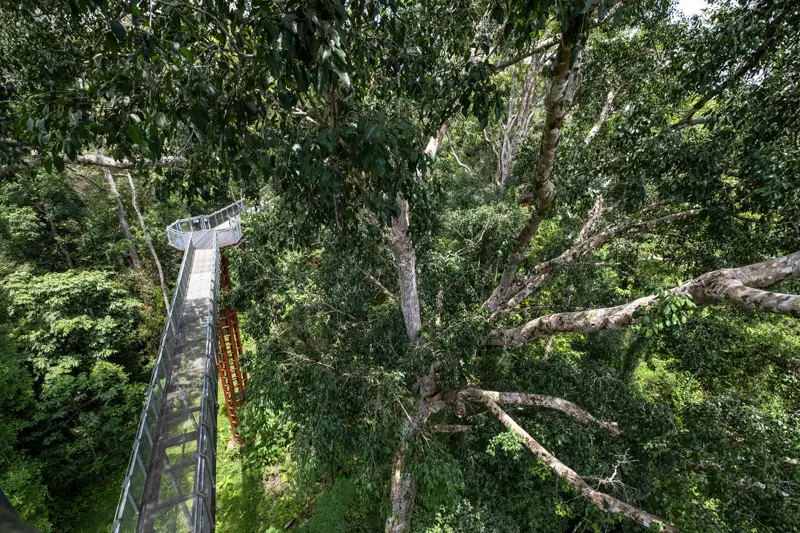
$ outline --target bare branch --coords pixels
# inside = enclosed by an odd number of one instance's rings
[[[472,398],[485,404],[504,426],[519,436],[526,447],[541,461],[555,473],[569,483],[594,505],[605,512],[613,514],[620,513],[639,524],[645,527],[656,525],[660,526],[662,532],[671,533],[676,533],[677,529],[662,519],[636,507],[594,489],[578,474],[556,458],[529,434],[499,406],[497,402],[487,392],[472,389]]]
[[[775,35],[778,28],[782,23],[785,17],[785,12],[781,11],[770,23],[766,29],[766,37],[762,43],[751,56],[746,59],[734,73],[715,88],[711,90],[699,98],[692,107],[688,110],[680,121],[667,128],[668,132],[688,126],[695,114],[704,108],[706,104],[720,94],[730,85],[747,74],[759,64],[762,58],[773,44],[775,40]]]
[[[686,121],[682,121],[670,127],[668,131],[676,131],[684,129],[698,125],[704,125],[710,123],[713,119],[710,117],[699,117]]]
[[[617,89],[613,87],[608,92],[606,101],[597,120],[583,142],[588,145],[599,132],[608,117],[609,113],[613,107]]]
[[[770,292],[759,289],[784,280],[800,277],[800,251],[786,256],[742,267],[718,270],[703,275],[670,290],[671,295],[691,298],[697,306],[729,303],[743,308],[767,311],[800,318],[800,296]],[[517,328],[492,331],[486,344],[497,346],[517,346],[536,338],[559,333],[585,333],[621,330],[635,323],[633,314],[638,309],[650,306],[657,297],[652,295],[619,306],[575,312],[557,313],[536,318]]]
[[[561,398],[536,394],[512,392],[499,392],[482,390],[474,388],[468,388],[465,393],[470,397],[474,397],[482,395],[490,398],[495,402],[501,405],[525,405],[553,409],[568,415],[585,424],[596,424],[614,436],[619,436],[621,433],[616,422],[606,422],[598,420],[585,409],[577,404]]]
[[[388,289],[377,279],[367,272],[362,269],[362,272],[366,278],[372,282],[375,286],[389,298],[395,301],[400,301],[400,297],[393,293]]]
[[[531,49],[506,59],[497,62],[493,64],[493,71],[497,72],[514,65],[536,54],[543,52],[559,43],[561,39],[558,37],[550,37],[540,41]]]
[[[434,426],[435,431],[439,433],[459,433],[471,431],[474,427],[471,425],[447,424],[438,424]]]
[[[128,169],[135,167],[135,162],[126,159],[118,160],[112,158],[101,154],[85,154],[76,156],[75,164],[86,165],[94,165],[119,169]],[[166,156],[155,162],[155,166],[166,167],[185,167],[186,163],[185,158],[178,156]]]
[[[642,210],[637,216],[632,217],[617,225],[606,229],[584,240],[579,241],[576,245],[554,258],[539,264],[531,273],[519,279],[517,283],[509,288],[506,294],[508,299],[506,303],[498,302],[498,307],[488,309],[492,312],[491,319],[495,320],[510,312],[516,307],[555,273],[556,267],[562,266],[593,253],[615,238],[634,230],[653,231],[665,225],[694,218],[702,213],[702,209],[695,209],[681,212],[642,222],[638,222],[639,215],[649,212],[659,206],[658,202]]]
[[[127,177],[131,191],[131,199],[132,205],[137,216],[146,242],[158,272],[162,294],[165,306],[165,313],[169,312],[169,302],[168,293],[162,266],[156,251],[153,245],[152,240],[141,211],[138,204],[136,187],[130,172],[125,172]]]
[[[588,218],[581,230],[578,239],[578,243],[580,243],[587,240],[589,236],[593,231],[598,219],[602,216],[604,205],[602,196],[599,196],[596,201]]]
[[[129,225],[125,208],[118,190],[113,175],[107,167],[102,167],[104,175],[108,183],[112,196],[117,204],[117,214],[123,234],[128,245],[132,268],[136,270],[141,270],[141,265]]]
[[[464,169],[471,175],[474,174],[470,167],[465,164],[461,162],[452,145],[449,135],[445,132],[444,136],[448,141],[450,153],[455,159],[457,163],[460,167]]]

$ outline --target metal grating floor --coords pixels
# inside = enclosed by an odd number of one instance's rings
[[[195,502],[194,498],[198,485],[196,474],[197,455],[200,451],[200,415],[206,357],[207,331],[212,314],[216,250],[210,246],[202,250],[199,245],[195,251],[185,302],[180,317],[177,346],[172,362],[157,430],[143,498],[142,513],[139,523],[139,532],[186,532],[194,530]]]

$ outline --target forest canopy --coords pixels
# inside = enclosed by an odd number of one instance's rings
[[[219,499],[219,531],[269,530],[419,532],[796,531],[800,522],[800,114],[800,3],[791,0],[711,1],[701,16],[686,18],[668,0],[453,0],[171,1],[43,0],[0,5],[0,485],[22,516],[44,531],[95,531],[109,526],[179,260],[161,229],[179,216],[209,212],[242,196],[254,207],[244,220],[245,240],[229,254],[235,289],[229,298],[243,316],[249,382],[235,461],[252,481],[253,518],[232,525],[239,500]]]

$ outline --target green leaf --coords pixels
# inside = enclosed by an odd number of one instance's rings
[[[144,138],[141,130],[137,123],[130,123],[127,128],[127,133],[129,137],[134,143],[139,144],[144,144]]]
[[[125,42],[126,38],[126,31],[122,24],[118,20],[114,20],[110,22],[111,30],[116,38],[121,43]]]
[[[184,46],[180,46],[179,51],[182,56],[190,61],[194,59],[194,53],[188,48]]]
[[[53,160],[49,158],[43,160],[43,165],[45,169],[48,173],[51,173],[53,169]]]
[[[54,165],[59,172],[64,172],[65,168],[65,164],[63,158],[59,155],[54,155],[53,157],[53,161]]]
[[[158,112],[155,119],[156,125],[160,128],[165,128],[167,124],[167,120],[166,115],[162,112]]]
[[[364,137],[365,142],[370,140],[375,137],[379,133],[380,129],[377,125],[371,124],[366,127],[365,135],[365,139]]]
[[[498,23],[502,23],[505,18],[505,14],[504,10],[500,5],[496,5],[491,12],[491,18]]]

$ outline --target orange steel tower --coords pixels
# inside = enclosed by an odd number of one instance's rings
[[[239,419],[237,412],[238,408],[245,405],[245,389],[248,379],[247,374],[241,368],[239,360],[243,350],[237,311],[226,304],[225,307],[220,309],[218,325],[219,347],[217,364],[226,407],[234,438],[239,439],[238,430]],[[228,258],[223,255],[221,263],[220,276],[220,291],[230,292],[232,288]],[[228,299],[223,298],[223,303]]]

